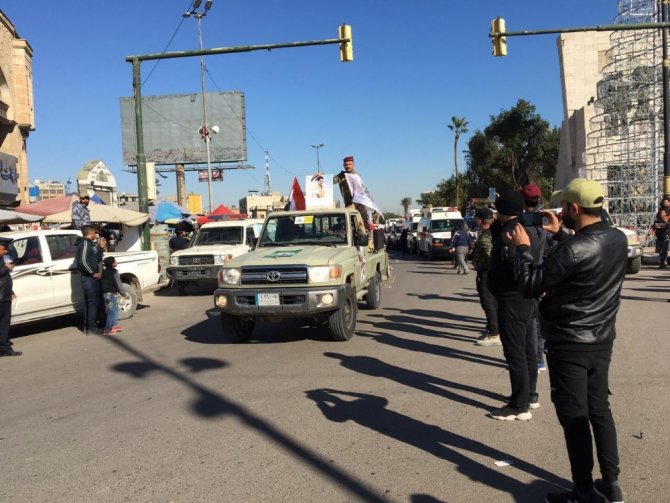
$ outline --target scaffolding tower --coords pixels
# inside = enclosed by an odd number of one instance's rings
[[[591,119],[584,160],[585,176],[601,182],[606,190],[609,213],[617,224],[644,232],[650,228],[662,195],[663,157],[663,125],[662,34],[659,30],[612,31],[602,78],[598,83],[595,104],[595,114]],[[660,21],[660,3],[656,0],[619,0],[615,23],[644,23]]]

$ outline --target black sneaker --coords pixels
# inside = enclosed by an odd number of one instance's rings
[[[0,352],[0,357],[11,356],[21,356],[22,354],[22,352],[13,350],[11,347],[10,349],[4,352]]]
[[[593,491],[588,493],[578,492],[574,490],[573,491],[562,493],[547,494],[545,498],[545,503],[604,503],[604,500],[597,494]]]
[[[608,483],[601,479],[597,479],[594,483],[594,491],[604,498],[607,503],[624,503],[623,494],[618,482],[612,483]]]
[[[489,416],[493,418],[498,420],[509,421],[519,420],[526,421],[531,419],[532,415],[529,410],[525,410],[525,411],[514,408],[508,406],[504,406],[504,407],[494,410],[489,413]]]

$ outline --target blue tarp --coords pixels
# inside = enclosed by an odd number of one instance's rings
[[[155,219],[156,222],[164,222],[170,219],[181,219],[189,215],[189,212],[184,209],[176,204],[171,202],[164,201],[159,203],[156,208]]]
[[[94,195],[90,197],[90,200],[98,204],[105,204],[103,200],[96,194],[94,194]]]

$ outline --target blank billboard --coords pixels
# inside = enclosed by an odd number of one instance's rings
[[[142,117],[146,160],[154,162],[159,165],[170,164],[198,164],[207,162],[206,147],[200,131],[204,123],[202,93],[189,94],[150,96],[142,97]],[[212,162],[239,162],[247,160],[246,132],[244,94],[238,91],[205,93],[209,128],[219,129],[217,134],[210,133],[210,156]],[[136,166],[136,143],[134,97],[121,97],[120,101],[123,157],[124,165]]]

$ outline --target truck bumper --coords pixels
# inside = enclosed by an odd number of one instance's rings
[[[216,280],[218,271],[221,269],[221,265],[211,265],[207,266],[169,266],[167,269],[167,273],[168,277],[175,281],[186,281],[209,280]]]
[[[628,248],[628,257],[629,259],[634,258],[640,256],[642,256],[643,252],[643,247],[640,245],[629,245]]]
[[[214,306],[222,312],[233,315],[243,315],[261,317],[305,317],[336,310],[342,305],[346,289],[344,285],[333,287],[301,288],[279,289],[216,289],[214,293]],[[263,294],[274,294],[278,296],[279,305],[263,305]]]

